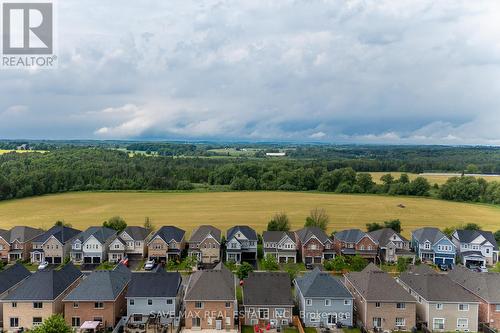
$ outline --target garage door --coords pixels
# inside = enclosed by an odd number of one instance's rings
[[[312,261],[312,257],[305,257],[305,263],[308,264],[312,263],[313,259]]]
[[[319,264],[321,263],[321,259],[323,258],[319,257],[315,257],[314,259],[314,263]]]
[[[92,263],[99,264],[101,262],[101,258],[99,257],[92,257]]]
[[[91,262],[92,264],[92,257],[84,257],[84,263],[90,264]]]
[[[53,259],[53,263],[56,264],[61,264],[62,262],[62,258],[60,257],[54,257]]]
[[[45,257],[45,261],[46,261],[50,264],[54,263],[53,262],[52,257]]]

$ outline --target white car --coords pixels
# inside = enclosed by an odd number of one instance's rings
[[[150,260],[146,261],[144,268],[146,270],[152,270],[154,268],[155,264],[155,260],[153,259],[154,260]]]
[[[48,267],[49,263],[47,261],[43,261],[45,262],[40,263],[38,267],[38,270],[42,270]]]

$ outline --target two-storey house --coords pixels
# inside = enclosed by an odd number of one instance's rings
[[[392,263],[397,262],[400,257],[415,259],[415,254],[410,251],[410,241],[397,232],[390,228],[383,228],[378,230],[367,233],[371,238],[378,242],[379,248],[379,255],[381,259],[386,262]]]
[[[39,235],[43,233],[43,230],[24,226],[17,226],[7,230],[0,231],[0,260],[10,262],[15,262],[19,260],[28,260],[32,249],[32,240]]]
[[[352,272],[345,275],[345,284],[352,294],[354,298],[354,311],[357,316],[357,325],[363,327],[369,331],[410,331],[416,326],[416,300],[387,273],[382,271],[371,262],[362,272]]]
[[[450,279],[447,275],[438,273],[426,265],[423,264],[411,267],[408,271],[401,274],[397,281],[417,300],[417,320],[426,323],[429,330],[437,332],[449,332],[453,331],[472,332],[478,332],[478,318],[479,300],[472,294]]]
[[[36,264],[46,261],[50,264],[61,264],[64,260],[64,258],[69,257],[71,246],[71,241],[82,231],[64,226],[54,226],[32,240],[31,263]]]
[[[338,254],[348,256],[359,255],[372,262],[376,261],[378,250],[378,242],[375,240],[368,234],[364,232],[359,229],[350,229],[348,230],[340,231],[334,235],[334,240],[333,244],[334,248]]]
[[[213,226],[207,225],[202,225],[194,229],[188,242],[188,255],[196,257],[199,263],[206,264],[212,264],[220,262],[221,250],[221,231]]]
[[[483,266],[494,266],[498,261],[499,250],[498,245],[492,232],[480,230],[456,230],[452,235],[452,241],[456,248],[462,264],[466,266],[474,265]]]
[[[127,257],[143,258],[147,256],[147,245],[148,237],[151,233],[148,229],[138,226],[127,226],[124,230],[114,237],[109,245],[108,254],[108,261],[113,262],[118,262]]]
[[[11,266],[0,272],[0,300],[4,299],[11,292],[18,286],[27,278],[32,275],[21,263],[16,263]],[[3,327],[3,314],[2,305],[0,302],[0,332]]]
[[[322,263],[324,259],[332,259],[334,256],[333,240],[329,238],[325,232],[320,227],[305,227],[295,232],[298,243],[299,251],[302,261],[307,264],[318,264]]]
[[[257,259],[257,252],[258,236],[254,229],[253,229],[248,226],[235,226],[227,230],[226,243],[226,261],[231,261],[239,264],[242,262],[249,262],[254,263]]]
[[[72,240],[71,245],[70,258],[74,263],[81,264],[99,264],[108,258],[107,254],[110,243],[116,235],[116,231],[110,228],[93,226],[79,234]]]
[[[166,262],[170,260],[180,260],[181,254],[185,247],[185,231],[174,226],[163,226],[153,235],[148,243],[148,258],[157,260],[159,262]]]
[[[413,231],[411,235],[411,245],[417,256],[422,262],[431,262],[437,265],[446,265],[450,267],[455,264],[456,248],[452,241],[442,232],[438,228],[430,227],[425,227]]]
[[[329,272],[322,272],[316,267],[313,271],[307,273],[301,277],[297,277],[294,281],[296,299],[299,306],[301,318],[306,327],[317,327],[321,326],[328,327],[335,327],[339,323],[344,326],[353,326],[353,296],[337,277],[333,277]]]
[[[295,263],[297,260],[297,245],[295,236],[293,232],[279,231],[263,231],[263,252],[264,256],[271,255],[275,257],[279,263],[284,263],[291,262]]]

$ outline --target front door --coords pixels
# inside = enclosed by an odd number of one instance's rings
[[[327,324],[332,326],[335,325],[336,325],[337,319],[337,315],[335,314],[329,314],[327,318]]]
[[[382,323],[382,319],[378,317],[374,317],[373,320],[373,327],[376,328],[381,328]]]
[[[222,319],[216,319],[216,330],[222,330]]]

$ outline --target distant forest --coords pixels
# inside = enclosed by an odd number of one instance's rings
[[[345,193],[366,193],[398,195],[432,196],[450,200],[493,203],[500,204],[500,183],[486,181],[472,177],[452,177],[446,184],[438,186],[421,177],[411,180],[405,174],[395,179],[389,175],[382,176],[382,184],[376,184],[368,172],[435,172],[500,173],[500,148],[482,147],[400,146],[361,146],[250,144],[226,144],[136,143],[113,141],[100,142],[88,141],[40,141],[30,142],[0,141],[0,149],[15,149],[24,144],[30,149],[47,151],[43,153],[7,153],[0,156],[0,200],[71,191],[112,190],[249,190],[314,191]],[[225,152],[227,146],[236,152],[252,148],[250,153],[237,157]],[[283,158],[267,158],[266,152],[286,151],[287,156]]]

